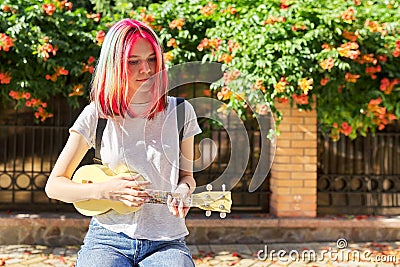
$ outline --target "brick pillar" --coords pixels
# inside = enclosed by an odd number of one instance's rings
[[[272,166],[271,171],[270,188],[271,190],[270,213],[278,217],[316,217],[317,197],[317,117],[315,109],[312,111],[300,111],[295,108],[291,108],[289,104],[281,104],[277,103],[277,109],[283,112],[283,119],[278,128],[281,132],[277,139],[276,154]]]

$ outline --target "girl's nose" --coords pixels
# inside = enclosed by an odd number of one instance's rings
[[[147,60],[143,60],[141,64],[140,71],[142,73],[148,74],[151,71],[149,63],[148,64]]]

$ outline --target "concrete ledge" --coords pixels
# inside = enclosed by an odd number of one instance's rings
[[[400,217],[378,217],[344,218],[337,217],[321,218],[275,218],[263,215],[254,214],[230,215],[225,219],[214,217],[207,218],[199,214],[191,214],[187,220],[187,225],[191,234],[186,238],[188,244],[214,244],[285,243],[320,242],[333,242],[342,237],[352,242],[375,241],[400,241]],[[51,213],[29,214],[20,213],[16,214],[0,214],[0,245],[15,244],[41,244],[50,246],[69,245],[81,245],[91,219],[75,213]]]

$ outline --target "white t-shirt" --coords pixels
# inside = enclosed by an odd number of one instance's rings
[[[168,106],[166,110],[160,113],[152,120],[138,117],[132,118],[128,116],[109,119],[103,133],[100,153],[103,164],[116,172],[125,168],[139,173],[152,184],[146,188],[167,191],[172,191],[176,189],[179,177],[179,139],[176,112],[176,98],[168,97]],[[123,233],[133,238],[153,240],[170,240],[180,238],[188,234],[184,219],[178,218],[171,214],[166,205],[145,203],[139,211],[123,215],[111,210],[106,213],[95,216],[100,225],[110,230]],[[70,130],[80,133],[91,147],[95,147],[95,135],[98,118],[94,103],[90,103],[81,113]],[[189,102],[185,101],[185,123],[183,135],[183,140],[201,132],[194,109]],[[146,104],[130,104],[136,114],[140,113],[146,108]]]

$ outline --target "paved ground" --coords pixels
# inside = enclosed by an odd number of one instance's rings
[[[189,246],[192,252],[197,267],[214,266],[232,266],[261,267],[288,266],[292,267],[303,266],[334,266],[369,267],[400,266],[400,242],[382,243],[368,243],[348,244],[346,240],[340,240],[343,242],[331,243],[281,244],[258,244],[206,245],[193,245]],[[10,245],[8,246],[0,246],[0,266],[31,267],[47,266],[70,267],[74,266],[78,247],[72,246],[51,248],[44,246]]]

